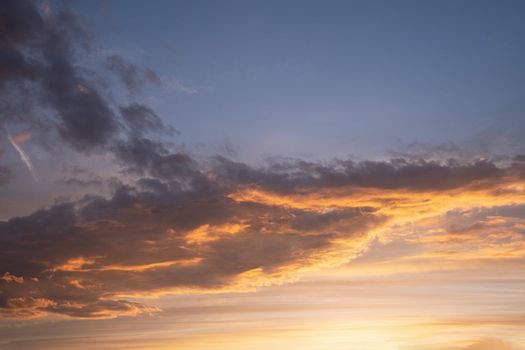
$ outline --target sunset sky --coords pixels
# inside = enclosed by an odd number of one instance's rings
[[[0,0],[0,349],[11,349],[352,350],[525,350],[525,1],[241,0],[185,1],[79,0],[57,1]]]

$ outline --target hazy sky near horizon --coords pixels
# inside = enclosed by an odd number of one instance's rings
[[[525,2],[519,1],[86,1],[0,0],[0,349],[218,349],[487,350],[525,350],[525,44]]]

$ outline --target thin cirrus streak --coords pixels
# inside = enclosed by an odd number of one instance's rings
[[[35,181],[38,182],[38,177],[34,169],[30,159],[29,157],[16,141],[11,135],[8,135],[8,139],[11,144],[17,152],[19,154],[20,158],[25,165]],[[20,140],[22,142],[28,139],[28,138],[29,137],[25,136],[22,138]]]

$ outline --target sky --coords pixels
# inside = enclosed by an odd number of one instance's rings
[[[525,338],[525,99],[525,4],[521,1],[128,1],[59,1],[3,0],[0,11],[0,349],[218,349],[487,350],[525,350]]]

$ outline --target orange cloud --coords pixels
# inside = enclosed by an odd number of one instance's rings
[[[396,258],[395,265],[372,262],[358,267],[362,273],[372,270],[395,273],[407,268],[422,270],[459,267],[466,262],[517,260],[525,258],[525,245],[522,234],[525,224],[521,209],[525,204],[525,186],[518,165],[498,169],[491,165],[459,166],[415,165],[402,163],[401,168],[386,165],[386,177],[379,172],[370,179],[355,174],[341,180],[333,174],[321,182],[318,176],[303,175],[301,180],[256,172],[249,176],[249,183],[237,178],[235,185],[218,169],[213,177],[186,169],[189,174],[205,184],[193,189],[170,188],[159,180],[142,181],[148,190],[122,186],[111,198],[91,198],[79,203],[65,203],[0,225],[0,233],[10,232],[3,237],[14,237],[4,243],[4,249],[10,252],[9,258],[0,259],[0,265],[15,276],[31,276],[23,284],[5,283],[0,285],[7,306],[10,300],[26,300],[30,297],[47,297],[54,305],[44,307],[28,302],[21,309],[26,316],[29,308],[38,308],[31,316],[50,312],[85,318],[112,317],[140,312],[151,312],[148,305],[132,303],[128,297],[152,297],[176,293],[207,293],[251,290],[258,287],[295,281],[304,274],[347,263],[365,254],[374,242],[386,246],[391,242],[400,241],[412,250]],[[444,176],[445,185],[437,183],[436,171]],[[478,173],[482,170],[489,174],[480,179]],[[8,314],[16,314],[16,307],[11,306]],[[405,176],[415,179],[414,188]],[[377,165],[366,165],[376,170]]]
[[[6,271],[2,277],[0,277],[0,280],[3,280],[8,283],[13,282],[17,283],[22,284],[24,283],[24,279],[23,276],[16,276],[7,272]]]
[[[32,136],[32,134],[28,132],[22,132],[24,133],[19,133],[11,135],[11,138],[15,143],[20,144],[25,142],[31,140]]]

